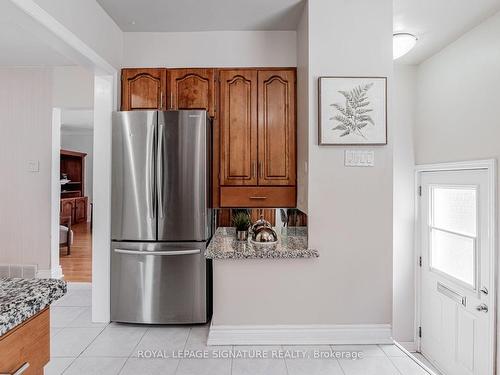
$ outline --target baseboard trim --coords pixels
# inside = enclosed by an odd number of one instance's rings
[[[402,342],[394,340],[394,345],[395,343],[398,347],[402,348],[411,353],[413,353],[417,351],[417,346],[416,342]]]
[[[391,333],[391,325],[387,324],[363,325],[236,325],[215,325],[211,324],[207,344],[210,345],[280,345],[284,344],[297,345],[345,344],[392,344]]]
[[[36,273],[36,278],[50,278],[61,279],[63,276],[62,267],[59,265],[54,268],[55,269],[50,269],[38,270]]]

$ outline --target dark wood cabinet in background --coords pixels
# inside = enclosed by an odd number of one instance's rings
[[[69,181],[61,185],[60,217],[71,217],[71,224],[75,224],[87,221],[88,199],[85,195],[85,158],[87,154],[82,152],[67,150],[60,150],[60,165],[61,181],[64,175]]]
[[[60,216],[63,217],[70,217],[73,223],[73,219],[75,204],[74,198],[63,198],[65,199],[61,199]]]
[[[207,110],[210,116],[214,118],[215,112],[215,90],[214,69],[192,68],[194,69],[167,69],[167,91],[168,109],[176,110],[177,109],[203,109]]]
[[[61,199],[60,216],[63,217],[71,217],[71,223],[74,224],[82,223],[87,221],[87,217],[88,197],[80,197],[78,198],[67,198]]]
[[[166,97],[167,89],[166,69],[162,68],[128,68],[122,70],[122,85],[121,110],[125,111],[130,110],[166,110]]]

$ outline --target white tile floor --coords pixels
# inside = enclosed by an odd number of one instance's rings
[[[110,324],[92,324],[90,318],[91,293],[89,284],[69,284],[68,294],[54,304],[51,309],[51,360],[45,369],[45,375],[112,375],[116,374],[129,375],[282,375],[429,375],[394,345],[305,346],[243,347],[206,347],[206,339],[208,332],[208,325],[198,326],[149,326]],[[303,350],[310,354],[321,351],[362,352],[364,357],[356,360],[346,359],[239,359],[189,359],[163,358],[149,359],[141,358],[141,353],[147,350],[159,350],[167,354],[180,350],[231,350],[259,350],[269,353],[273,350],[295,351]]]

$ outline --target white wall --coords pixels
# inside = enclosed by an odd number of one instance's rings
[[[425,163],[474,159],[500,156],[500,110],[498,90],[500,84],[500,13],[498,13],[469,32],[437,54],[420,65],[418,71],[418,95],[416,143],[416,159],[418,164]]]
[[[324,283],[329,286],[327,296],[331,297],[332,305],[327,309],[330,319],[338,323],[391,323],[392,311],[392,162],[393,131],[392,105],[392,0],[327,1],[312,0],[309,7],[310,73],[313,87],[310,102],[309,157],[309,230],[310,246],[319,250],[321,255],[318,273]],[[375,168],[344,168],[344,147],[333,146],[318,146],[317,78],[328,75],[367,76],[388,76],[388,124],[389,142],[387,146],[362,148],[375,151]],[[338,14],[333,23],[331,17]]]
[[[0,249],[0,263],[36,264],[41,270],[48,270],[50,266],[51,200],[51,141],[52,133],[51,70],[47,68],[0,68],[0,151],[0,167],[2,181],[0,185],[0,235],[2,242]],[[28,172],[28,164],[30,160],[39,161],[39,173]]]
[[[123,67],[227,67],[296,66],[296,31],[215,31],[213,32],[198,32],[140,33],[130,32],[124,33],[124,44]]]
[[[413,343],[415,331],[415,316],[414,312],[415,306],[415,285],[414,280],[415,274],[414,231],[414,171],[415,161],[413,139],[415,125],[416,91],[416,79],[417,67],[413,65],[401,65],[395,64],[394,69],[394,124],[393,128],[394,150],[394,252],[393,309],[393,338],[402,343]]]
[[[372,168],[343,168],[343,147],[320,147],[317,143],[317,77],[323,75],[365,75],[388,76],[390,93],[392,85],[392,0],[370,0],[342,1],[309,0],[308,5],[309,74],[308,139],[309,177],[308,181],[309,245],[319,251],[320,257],[316,259],[233,261],[214,261],[214,310],[213,325],[302,324],[367,324],[388,325],[392,321],[392,138],[387,146],[374,147],[376,167]],[[392,130],[391,104],[389,105],[389,134]],[[232,301],[221,306],[220,301]]]
[[[89,109],[93,108],[94,102],[94,73],[80,66],[62,66],[53,68],[53,106],[65,109]]]
[[[61,133],[61,148],[74,151],[84,152],[88,154],[85,158],[85,184],[84,188],[85,194],[88,198],[89,204],[92,203],[93,175],[93,131],[90,129],[69,129],[63,126]],[[89,212],[88,221],[90,221],[90,209]]]

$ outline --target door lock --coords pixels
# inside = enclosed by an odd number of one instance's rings
[[[478,305],[476,308],[477,311],[481,311],[487,313],[488,311],[488,307],[487,305],[483,303],[483,304]]]

